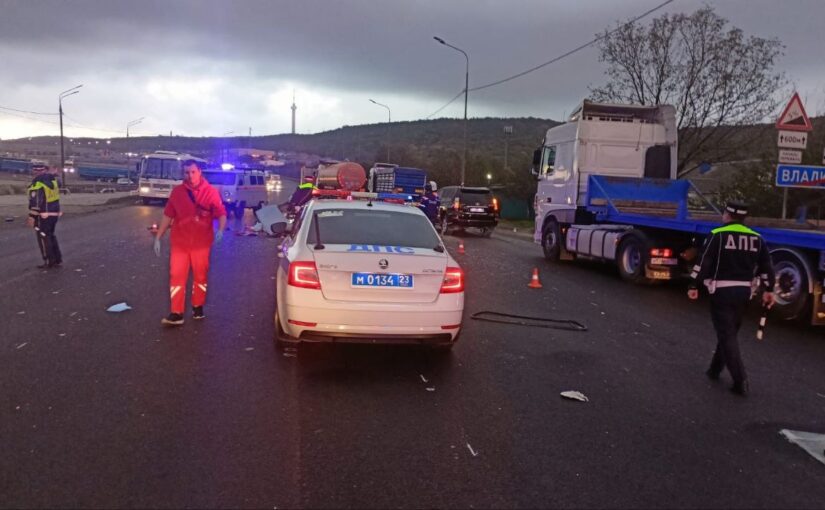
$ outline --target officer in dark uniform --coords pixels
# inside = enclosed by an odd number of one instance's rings
[[[419,203],[419,207],[434,225],[438,220],[438,213],[440,202],[439,198],[434,189],[434,182],[430,180],[425,186],[425,192],[421,197]]]
[[[34,165],[32,169],[33,179],[29,190],[29,216],[27,220],[27,225],[35,230],[37,240],[44,263],[36,267],[43,269],[62,265],[62,256],[55,233],[56,224],[61,215],[60,206],[59,184],[55,175],[49,171],[48,167],[44,165]]]
[[[712,320],[717,336],[717,347],[709,368],[706,373],[709,378],[717,381],[723,368],[727,367],[734,381],[731,391],[744,397],[749,391],[748,379],[741,358],[737,335],[751,295],[751,288],[754,277],[758,275],[762,297],[763,306],[771,308],[775,301],[773,292],[775,277],[767,245],[759,234],[743,224],[748,212],[747,205],[729,201],[722,216],[724,226],[714,229],[706,241],[700,258],[692,271],[688,297],[693,300],[698,299],[698,285],[703,282],[710,294]]]
[[[304,176],[304,182],[301,183],[290,198],[288,203],[292,210],[300,208],[312,198],[312,192],[316,189],[314,176],[310,175]]]

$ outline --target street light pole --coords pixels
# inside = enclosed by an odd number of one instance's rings
[[[133,120],[127,123],[126,128],[126,138],[128,141],[129,135],[129,128],[140,123],[144,120],[145,117],[141,117],[141,118]],[[131,161],[130,156],[131,150],[127,142],[127,178],[131,179]]]
[[[467,115],[468,101],[469,79],[469,58],[466,52],[463,50],[446,42],[444,39],[434,36],[434,39],[441,44],[460,52],[464,55],[466,64],[465,71],[464,105],[464,122],[463,145],[463,149],[461,175],[461,185],[463,186],[465,182],[467,153]]]
[[[59,96],[59,109],[60,131],[60,164],[62,180],[62,185],[66,187],[65,163],[64,144],[63,121],[62,99],[69,96],[79,93],[79,89],[83,86],[82,84],[60,93]]]
[[[372,99],[369,99],[370,102],[379,106],[386,108],[388,112],[388,117],[387,140],[387,163],[390,163],[390,144],[391,116],[391,112],[390,108],[386,105],[377,102]]]

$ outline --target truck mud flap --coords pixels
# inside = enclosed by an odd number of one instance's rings
[[[482,311],[472,314],[471,319],[476,320],[504,324],[551,329],[585,332],[589,330],[586,326],[572,319],[556,319],[524,316],[488,311]]]

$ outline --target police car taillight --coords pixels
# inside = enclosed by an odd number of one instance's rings
[[[464,273],[461,268],[453,267],[449,267],[445,269],[444,277],[440,291],[441,294],[458,293],[464,291]]]
[[[295,287],[320,290],[321,286],[316,264],[310,261],[295,261],[290,264],[289,273],[288,284]]]

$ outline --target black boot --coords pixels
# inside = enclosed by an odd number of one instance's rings
[[[730,391],[737,395],[744,397],[749,394],[749,385],[748,381],[744,381],[740,382],[735,382],[733,386],[731,387]]]

